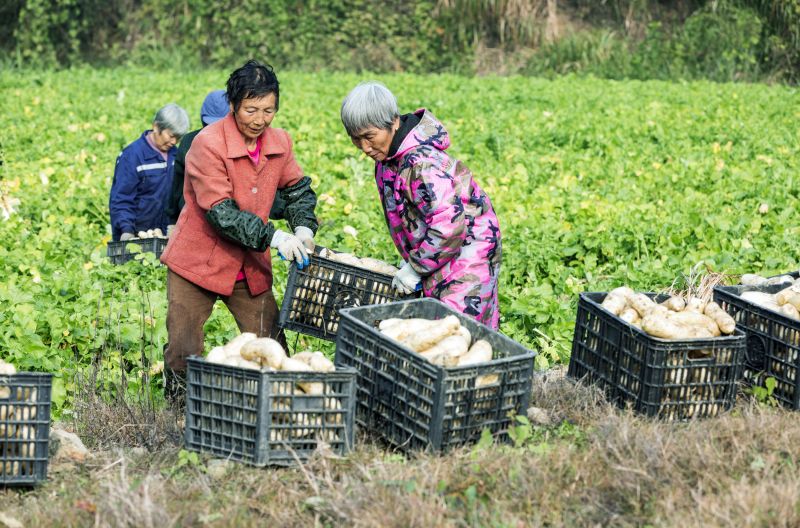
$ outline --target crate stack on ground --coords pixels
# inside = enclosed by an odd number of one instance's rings
[[[354,367],[358,372],[357,409],[356,420],[360,426],[401,449],[430,448],[434,450],[444,450],[478,440],[485,428],[504,439],[517,414],[525,414],[529,402],[535,353],[488,327],[434,299],[418,299],[342,310],[339,331],[336,343],[336,366]],[[457,318],[460,325],[468,330],[473,343],[481,339],[491,347],[490,361],[463,366],[445,366],[432,363],[432,357],[415,352],[406,344],[379,331],[379,322],[391,319],[420,318],[444,321],[448,316]]]
[[[360,259],[345,253],[336,253],[325,248],[318,247],[314,254],[309,256],[310,264],[302,269],[293,264],[290,268],[287,285],[279,315],[279,324],[282,328],[334,342],[338,330],[340,318],[339,310],[345,308],[381,304],[410,297],[401,295],[392,285],[393,267],[374,259],[364,258]]]
[[[776,277],[766,281],[733,286],[717,286],[714,291],[714,298],[735,320],[738,325],[747,335],[747,348],[744,377],[748,383],[762,383],[768,377],[775,378],[776,384],[773,395],[780,403],[792,409],[800,409],[800,380],[797,373],[800,368],[800,321],[797,317],[795,304],[800,304],[800,284],[797,280],[799,275],[796,271],[788,276]],[[785,294],[781,296],[781,292],[798,295],[791,298]],[[799,290],[794,293],[791,288]]]
[[[48,465],[52,375],[36,373],[16,373],[11,365],[0,361],[0,486],[31,486],[46,480]]]
[[[648,334],[641,328],[601,306],[607,295],[604,291],[580,294],[568,376],[595,384],[602,388],[610,401],[621,407],[631,406],[634,410],[647,416],[677,421],[714,416],[732,407],[735,402],[737,380],[741,372],[746,345],[745,334],[737,328],[731,335],[695,337],[683,339],[664,339]],[[646,293],[648,298],[660,303],[670,298]]]

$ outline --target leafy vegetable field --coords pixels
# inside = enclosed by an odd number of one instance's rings
[[[774,273],[798,269],[800,218],[797,207],[800,161],[800,96],[796,88],[702,83],[614,82],[593,79],[469,78],[453,76],[388,75],[379,77],[397,94],[403,112],[426,106],[450,128],[453,154],[467,163],[494,203],[500,219],[504,245],[501,284],[501,331],[539,352],[538,367],[568,361],[578,293],[627,284],[638,290],[661,290],[699,261],[713,271]],[[159,359],[166,339],[165,269],[150,257],[121,266],[111,266],[104,255],[109,235],[107,203],[115,159],[121,149],[149,127],[156,108],[174,100],[190,113],[193,128],[199,125],[199,106],[208,90],[223,87],[228,71],[164,72],[119,68],[104,70],[78,69],[59,72],[0,71],[1,152],[0,187],[3,196],[21,200],[16,212],[0,223],[0,356],[24,370],[56,372],[54,399],[57,413],[68,407],[72,373],[99,360],[107,369],[128,363],[132,388],[140,378],[138,370]],[[281,109],[273,124],[291,132],[301,167],[312,177],[319,197],[320,244],[392,261],[398,258],[386,230],[372,176],[372,162],[353,148],[338,120],[339,103],[350,88],[368,75],[278,72],[282,85]],[[234,321],[222,306],[206,325],[208,348],[227,341],[237,332]],[[286,277],[286,264],[276,260],[276,290],[281,297]],[[332,344],[314,341],[313,346],[332,352]]]

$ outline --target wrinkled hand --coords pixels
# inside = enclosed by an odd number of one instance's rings
[[[167,227],[166,236],[167,238],[171,238],[172,235],[175,229],[175,224],[169,224]]]
[[[135,238],[134,234],[132,233],[124,232],[120,237],[120,241],[127,241]]]
[[[308,251],[312,254],[315,248],[314,234],[312,230],[306,227],[302,226],[297,226],[294,231],[295,235],[303,244]]]
[[[299,270],[303,269],[309,262],[307,250],[303,244],[297,236],[285,232],[281,230],[276,230],[271,241],[270,246],[278,250],[278,252],[282,259],[291,261],[294,260]]]
[[[395,275],[392,282],[392,286],[398,290],[401,294],[410,294],[420,289],[421,289],[421,277],[412,267],[410,263],[405,262]]]

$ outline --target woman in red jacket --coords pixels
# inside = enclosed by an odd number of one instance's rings
[[[217,299],[221,299],[232,313],[240,330],[285,341],[276,324],[278,308],[272,292],[271,248],[277,249],[282,258],[295,261],[301,269],[308,261],[308,251],[314,248],[313,238],[318,226],[315,214],[316,196],[294,157],[291,139],[285,131],[270,126],[279,106],[279,83],[271,67],[251,60],[231,74],[227,84],[227,97],[232,110],[226,117],[206,127],[196,136],[186,157],[185,204],[168,245],[160,259],[169,267],[167,284],[169,343],[165,351],[167,396],[179,396],[188,356],[204,354],[203,327]],[[269,220],[269,213],[277,193],[286,201],[284,216],[295,234],[277,230]]]

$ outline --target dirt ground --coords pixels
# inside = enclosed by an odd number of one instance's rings
[[[47,482],[31,490],[0,490],[0,526],[128,526],[135,527],[200,526],[353,526],[386,527],[479,526],[507,527],[540,526],[800,526],[800,424],[793,412],[757,403],[743,394],[735,408],[721,417],[680,424],[652,421],[607,405],[599,393],[555,374],[535,382],[532,402],[547,414],[547,425],[531,425],[515,445],[468,446],[445,454],[421,453],[403,454],[361,437],[354,451],[342,458],[321,449],[308,464],[298,468],[254,468],[181,450],[175,415],[163,410],[154,422],[165,440],[156,447],[136,446],[135,438],[126,448],[112,448],[110,440],[121,426],[97,408],[95,428],[86,440],[92,453],[83,463],[52,461]]]

